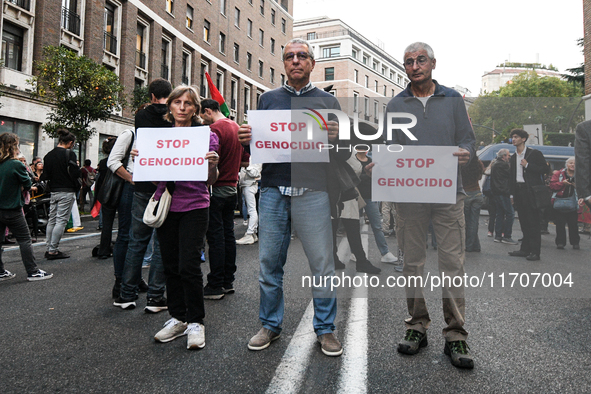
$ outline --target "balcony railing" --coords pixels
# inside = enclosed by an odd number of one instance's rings
[[[28,11],[30,11],[30,0],[6,0],[9,2],[15,5]]]
[[[115,55],[117,55],[117,37],[105,31],[104,34],[104,49],[109,52]]]
[[[169,73],[169,69],[168,65],[164,64],[162,64],[161,67],[161,78],[168,80],[169,76],[168,78]]]
[[[146,54],[143,52],[136,50],[136,66],[143,69],[146,69]]]
[[[66,7],[62,7],[62,12],[61,27],[70,32],[76,35],[80,36],[80,16],[77,14],[71,11]]]

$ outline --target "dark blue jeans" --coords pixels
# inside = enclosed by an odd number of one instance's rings
[[[209,217],[209,226],[207,232],[207,240],[209,247],[210,272],[207,277],[207,286],[211,288],[231,287],[235,278],[236,266],[236,242],[234,232],[234,210],[236,203],[236,195],[228,197],[217,197],[212,195],[210,200]]]
[[[478,236],[479,219],[481,206],[483,205],[483,194],[479,191],[472,191],[470,192],[466,192],[467,196],[464,201],[464,208],[466,227],[466,250],[472,252],[479,252],[481,248],[480,242]]]
[[[134,298],[138,291],[138,286],[141,278],[141,274],[143,259],[152,236],[154,229],[144,224],[143,219],[144,212],[152,194],[135,192],[133,195],[133,199],[131,215],[131,230],[129,236],[129,241],[122,276],[121,297],[127,299]],[[148,284],[149,287],[147,295],[148,298],[158,298],[163,296],[165,291],[165,279],[159,243],[157,237],[154,237],[154,247],[150,266]]]
[[[116,213],[118,213],[118,235],[113,250],[114,273],[116,278],[121,278],[123,273],[123,269],[126,257],[128,245],[131,222],[131,209],[134,189],[132,184],[126,182],[124,186],[121,198],[118,206],[115,210],[103,206],[104,225],[101,235],[101,244],[98,255],[108,255],[109,251],[113,221]]]
[[[512,229],[514,222],[515,213],[509,196],[499,195],[494,195],[494,202],[496,207],[495,230],[495,239],[508,238],[512,238]]]

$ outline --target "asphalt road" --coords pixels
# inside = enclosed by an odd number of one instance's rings
[[[550,226],[551,235],[543,236],[541,262],[531,262],[506,255],[516,247],[494,243],[486,234],[483,216],[480,229],[483,252],[467,254],[466,274],[488,280],[482,287],[467,289],[467,328],[470,333],[468,342],[475,357],[475,369],[457,370],[443,353],[441,300],[437,289],[427,295],[432,319],[428,346],[415,356],[403,356],[396,352],[397,343],[404,333],[403,319],[408,317],[402,288],[381,287],[390,275],[394,281],[400,276],[393,266],[379,263],[379,255],[371,234],[368,241],[370,259],[383,269],[378,286],[339,289],[337,332],[346,349],[342,357],[330,358],[323,355],[316,343],[311,322],[309,289],[302,289],[301,278],[309,272],[299,241],[293,241],[286,267],[286,310],[283,335],[266,350],[254,353],[246,348],[249,338],[258,331],[258,246],[238,246],[237,292],[219,301],[206,301],[206,347],[199,351],[187,351],[184,337],[166,344],[156,344],[152,337],[169,317],[164,313],[149,315],[144,313],[145,296],[141,295],[136,309],[127,312],[112,306],[111,289],[114,280],[111,260],[98,260],[91,257],[91,250],[98,242],[95,221],[84,221],[85,230],[67,236],[60,248],[73,256],[68,260],[43,261],[44,246],[37,244],[34,249],[40,267],[54,273],[54,279],[38,282],[28,282],[17,248],[5,250],[3,257],[7,269],[17,274],[16,279],[0,283],[2,325],[0,339],[0,393],[86,392],[91,393],[162,393],[187,392],[210,393],[280,393],[511,392],[591,392],[591,348],[589,337],[591,315],[590,238],[582,235],[581,250],[556,250],[554,246],[554,227]],[[430,275],[436,275],[436,251],[429,247],[427,264]],[[344,274],[355,277],[354,263],[349,262]],[[237,218],[236,234],[241,238],[245,229]],[[563,282],[570,272],[573,283],[569,286]],[[391,249],[395,250],[396,238],[388,238]],[[549,277],[555,278],[556,283],[544,288]],[[510,288],[510,273],[515,273],[516,281]],[[533,287],[534,273],[540,273],[538,283]],[[513,238],[521,237],[517,222]],[[504,287],[499,278],[503,273],[505,277]]]

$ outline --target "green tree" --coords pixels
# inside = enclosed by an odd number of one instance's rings
[[[133,91],[133,99],[131,107],[132,111],[135,112],[144,104],[150,103],[149,90],[147,86],[136,86]]]
[[[577,67],[566,69],[569,74],[562,74],[563,78],[572,83],[579,84],[584,88],[584,63],[582,63]],[[584,40],[585,39],[581,38],[577,40],[577,45],[582,48],[584,47]],[[583,53],[583,49],[581,50]]]
[[[517,127],[521,128],[525,124],[542,124],[544,131],[549,133],[568,132],[567,127],[568,120],[574,112],[575,124],[584,119],[584,110],[577,107],[583,93],[580,85],[573,84],[555,77],[541,77],[531,70],[518,76],[497,91],[478,97],[469,109],[478,143],[482,142],[486,144],[507,140],[510,130]],[[497,130],[493,138],[493,132],[485,127]]]
[[[95,121],[106,121],[114,111],[121,110],[125,102],[123,95],[124,88],[121,84],[117,75],[102,65],[98,64],[86,56],[79,56],[75,53],[63,47],[46,46],[43,50],[43,60],[34,63],[35,76],[27,82],[32,85],[35,97],[46,99],[55,104],[48,116],[48,122],[43,125],[45,132],[52,137],[57,137],[57,129],[64,127],[74,133],[80,143],[90,138],[97,130],[89,125]]]

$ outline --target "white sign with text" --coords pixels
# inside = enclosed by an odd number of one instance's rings
[[[281,163],[304,162],[329,162],[328,149],[322,149],[328,142],[328,135],[325,118],[317,111],[311,110],[248,110],[248,122],[252,129],[252,139],[250,145],[252,163]]]
[[[456,204],[457,184],[458,158],[452,154],[459,149],[453,146],[372,145],[372,158],[375,165],[372,174],[372,201],[389,201],[403,203],[441,203]]]
[[[133,178],[134,181],[206,181],[208,177],[208,161],[203,158],[209,150],[210,136],[210,126],[200,126],[198,127],[149,128],[138,128],[136,147],[140,154],[135,158]]]

